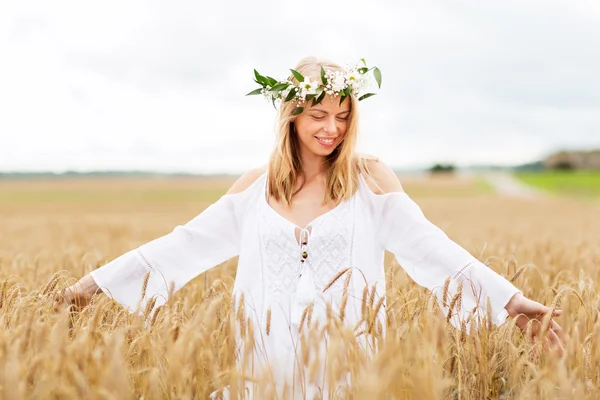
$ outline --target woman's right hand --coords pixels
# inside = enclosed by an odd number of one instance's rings
[[[56,296],[54,307],[56,309],[62,305],[74,305],[78,308],[82,308],[89,304],[94,294],[95,294],[101,291],[99,287],[90,274],[87,274],[76,283],[64,289],[63,293]]]

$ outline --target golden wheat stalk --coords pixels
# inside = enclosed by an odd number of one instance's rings
[[[330,281],[330,282],[326,284],[322,291],[324,292],[330,288],[342,275],[348,271],[350,271],[350,268],[345,268],[337,273]]]

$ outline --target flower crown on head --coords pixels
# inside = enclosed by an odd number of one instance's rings
[[[262,86],[246,95],[254,95],[263,94],[275,107],[275,102],[279,100],[284,102],[295,101],[297,106],[291,114],[298,115],[304,111],[303,103],[312,100],[312,106],[321,103],[327,93],[335,97],[340,96],[340,105],[351,94],[357,95],[359,102],[376,94],[374,93],[359,94],[371,85],[371,81],[367,73],[373,70],[373,76],[380,89],[382,76],[380,70],[376,67],[368,68],[364,57],[361,61],[363,66],[356,65],[337,70],[321,67],[320,75],[321,81],[320,83],[302,75],[297,71],[291,69],[292,74],[300,84],[293,83],[291,75],[286,81],[278,81],[271,77],[261,75],[254,69],[255,82]]]

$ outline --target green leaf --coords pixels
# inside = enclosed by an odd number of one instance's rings
[[[360,96],[358,100],[361,101],[372,96],[377,95],[374,93],[367,93],[365,94],[361,96]]]
[[[299,88],[295,87],[290,90],[290,91],[287,95],[285,99],[286,102],[292,100],[295,96]]]
[[[362,67],[358,69],[359,72],[363,74],[365,74],[370,70],[366,67]]]
[[[256,69],[254,69],[254,72],[257,83],[258,83],[264,86],[267,85],[268,85],[268,83],[267,79],[258,73]]]
[[[339,106],[340,105],[343,103],[343,102],[347,97],[346,93],[345,95],[344,93],[340,98]]]
[[[367,64],[365,58],[362,58],[360,59],[365,66],[367,66]]]
[[[305,100],[308,101],[309,101],[316,97],[318,95],[314,94],[311,94],[307,95]]]
[[[326,92],[324,91],[322,91],[319,95],[319,96],[313,99],[312,106],[315,106],[317,104],[321,103],[321,102],[325,96]]]
[[[275,86],[277,84],[277,80],[271,77],[267,76],[263,77],[266,79],[270,87],[271,86]]]
[[[298,72],[292,69],[290,69],[290,70],[294,76],[298,81],[299,82],[304,82],[304,77]]]
[[[373,70],[373,74],[377,82],[379,89],[381,86],[382,76],[380,71],[376,66]]]
[[[323,85],[325,85],[327,84],[327,80],[325,71],[322,65],[321,66],[321,71],[320,69],[321,78]]]
[[[292,115],[297,115],[301,114],[304,110],[304,108],[303,107],[299,107],[295,109],[294,109],[292,113]]]
[[[246,95],[246,96],[250,95],[254,95],[261,94],[262,88],[257,88],[259,89],[256,89],[252,91],[247,94]]]
[[[285,89],[290,85],[287,83],[277,83],[269,90],[272,91],[280,91]]]

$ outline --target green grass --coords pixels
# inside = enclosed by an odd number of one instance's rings
[[[600,198],[600,171],[542,171],[540,172],[520,172],[513,174],[516,178],[534,187],[554,193],[584,197]]]

